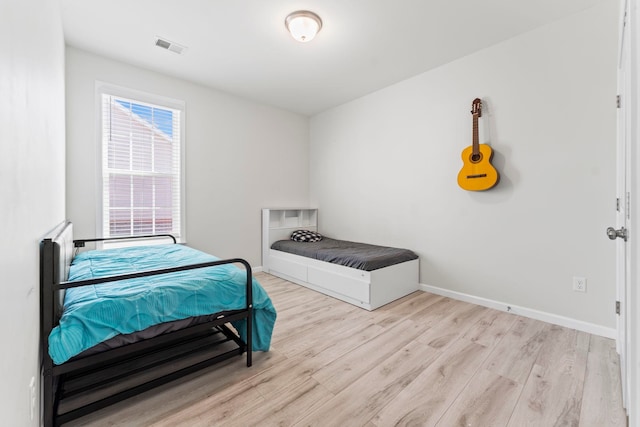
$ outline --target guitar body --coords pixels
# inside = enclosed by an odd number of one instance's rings
[[[463,166],[458,175],[458,185],[465,190],[472,191],[482,191],[487,190],[495,186],[498,182],[499,176],[497,171],[490,162],[493,155],[493,151],[489,145],[485,144],[478,144],[479,154],[479,159],[473,157],[473,146],[470,146],[463,150],[461,155],[463,162]]]
[[[499,176],[497,171],[490,162],[494,152],[488,144],[479,144],[478,129],[478,119],[482,113],[482,104],[480,98],[475,98],[472,104],[473,126],[472,141],[472,145],[463,150],[462,155],[463,166],[458,175],[458,184],[462,189],[470,191],[482,191],[487,190],[495,186],[499,180]]]

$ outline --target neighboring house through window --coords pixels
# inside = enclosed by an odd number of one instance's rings
[[[113,237],[160,234],[171,234],[184,242],[183,163],[183,141],[184,103],[105,85],[98,86],[101,103],[101,170],[100,185],[103,191],[99,209],[103,237]]]

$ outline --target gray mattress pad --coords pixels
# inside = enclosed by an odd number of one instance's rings
[[[366,271],[371,271],[419,258],[412,250],[381,246],[333,239],[325,237],[320,242],[298,242],[290,240],[283,240],[277,241],[270,247],[273,249],[323,261],[341,265]]]

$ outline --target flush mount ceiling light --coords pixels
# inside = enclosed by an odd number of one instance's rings
[[[302,10],[291,13],[285,18],[285,25],[294,39],[300,42],[308,42],[312,40],[322,27],[322,20],[318,15],[310,11]]]

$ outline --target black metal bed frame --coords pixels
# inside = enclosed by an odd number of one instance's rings
[[[248,261],[238,258],[87,280],[68,282],[68,269],[73,256],[74,248],[83,247],[84,243],[108,240],[122,240],[122,238],[104,239],[72,240],[72,223],[65,221],[53,230],[40,244],[40,267],[41,347],[43,375],[43,418],[45,427],[54,427],[184,376],[206,367],[246,352],[246,363],[249,368],[252,363],[252,271]],[[247,306],[243,309],[216,313],[215,319],[124,346],[85,356],[80,355],[56,366],[48,354],[48,338],[51,331],[57,324],[61,315],[64,290],[70,288],[221,265],[231,263],[242,263],[247,271],[246,294]],[[227,326],[228,322],[246,318],[246,342]]]

